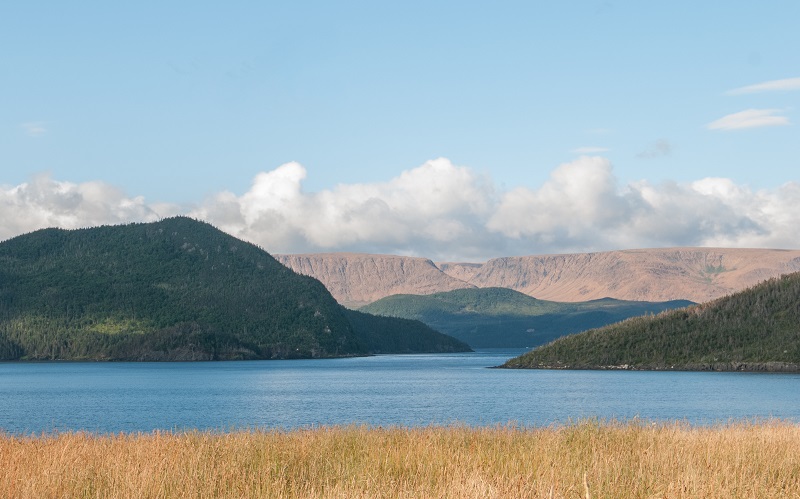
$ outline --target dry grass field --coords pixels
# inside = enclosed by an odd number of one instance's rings
[[[800,497],[800,426],[783,422],[742,423],[706,428],[677,424],[623,423],[586,421],[570,425],[541,428],[496,427],[492,428],[449,427],[405,428],[334,427],[284,431],[205,432],[99,435],[76,433],[34,436],[0,436],[0,497],[137,497],[151,498],[174,497],[292,497],[522,498],[526,497],[609,498],[759,498]]]

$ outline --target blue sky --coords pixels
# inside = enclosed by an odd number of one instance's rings
[[[356,251],[413,254],[444,259],[482,259],[505,255],[684,245],[800,247],[792,229],[800,166],[800,138],[797,127],[800,98],[800,3],[795,1],[753,2],[211,2],[11,2],[0,5],[0,180],[1,239],[48,225],[70,227],[144,220],[182,213],[202,218],[274,252]]]

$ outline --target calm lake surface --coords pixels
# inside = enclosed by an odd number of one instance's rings
[[[486,369],[522,352],[518,350],[486,350],[468,354],[382,356],[328,360],[261,361],[181,363],[0,363],[0,431],[16,434],[82,430],[101,433],[191,429],[284,428],[347,424],[423,426],[433,424],[497,425],[510,423],[531,426],[551,425],[585,417],[685,421],[696,425],[741,420],[776,418],[800,422],[800,375],[788,374],[514,370]]]

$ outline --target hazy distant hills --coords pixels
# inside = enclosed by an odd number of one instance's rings
[[[613,325],[562,338],[509,361],[503,366],[511,368],[634,369],[655,369],[767,371],[800,371],[800,272],[769,280],[754,287],[708,303],[649,317],[638,317]]]
[[[0,359],[73,360],[182,360],[329,357],[384,352],[433,352],[469,350],[467,346],[416,321],[376,317],[343,308],[318,280],[292,272],[263,250],[224,233],[205,223],[181,217],[154,223],[99,227],[79,230],[45,229],[0,242]]]
[[[481,264],[471,263],[437,263],[421,258],[360,254],[276,255],[277,259],[297,272],[317,278],[326,285],[336,299],[346,306],[357,307],[394,294],[428,294],[466,288],[505,287],[543,300],[574,302],[593,300],[607,297],[622,300],[657,302],[682,299],[702,303],[747,288],[767,279],[800,270],[800,250],[697,248],[670,248],[615,251],[592,253],[511,257],[493,259]]]
[[[470,288],[426,295],[395,295],[384,298],[359,309],[373,314],[419,320],[439,331],[462,340],[474,348],[505,347],[532,347],[540,345],[562,336],[613,323],[631,317],[688,306],[691,302],[681,300],[659,303],[623,301],[610,299],[566,303],[539,300],[519,292],[505,288]]]

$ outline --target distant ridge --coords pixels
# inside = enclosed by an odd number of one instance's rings
[[[470,288],[426,295],[393,295],[367,305],[359,310],[378,315],[420,320],[436,330],[457,338],[475,348],[531,348],[548,342],[558,337],[617,322],[630,317],[656,313],[694,304],[684,300],[657,303],[625,301],[608,299],[566,303],[540,300],[507,288]]]
[[[299,255],[276,255],[277,259],[299,273],[315,277],[325,284],[337,300],[347,306],[357,307],[394,294],[430,294],[458,289],[500,287],[516,290],[539,299],[564,302],[588,301],[607,297],[621,300],[659,302],[681,299],[701,303],[747,288],[767,279],[800,270],[800,250],[708,248],[665,248],[554,255],[542,255],[498,258],[482,263],[434,263],[427,259],[396,256],[341,253]]]
[[[430,259],[387,255],[360,254],[354,253],[324,253],[317,254],[275,255],[276,259],[299,274],[307,275],[320,280],[340,303],[349,307],[356,308],[375,301],[386,296],[397,294],[427,294],[458,289],[476,287],[468,283],[444,273]]]
[[[494,286],[508,287],[539,298],[557,301],[580,301],[608,297],[627,300],[650,301],[664,301],[676,299],[686,299],[697,303],[704,302],[747,288],[767,279],[800,270],[800,250],[697,248],[671,248],[667,249],[645,249],[576,254],[514,257],[494,259],[484,264],[469,282],[479,287]]]

